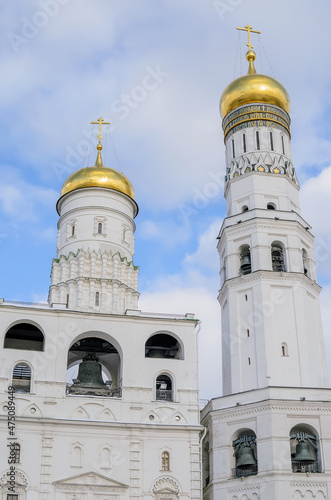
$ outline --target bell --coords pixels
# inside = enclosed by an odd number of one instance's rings
[[[102,365],[98,361],[98,359],[94,353],[88,353],[83,359],[83,360],[79,365],[79,369],[77,378],[73,380],[74,384],[83,387],[104,387],[105,384],[102,378]]]
[[[253,449],[248,445],[244,445],[239,449],[236,465],[239,468],[258,464],[255,458]]]
[[[250,253],[248,252],[242,256],[241,265],[240,269],[242,274],[247,274],[251,272],[251,264]]]
[[[157,348],[151,348],[148,353],[148,357],[153,358],[163,358],[165,357],[165,353],[164,349],[155,347]]]
[[[315,462],[317,459],[315,450],[312,451],[311,447],[310,447],[308,442],[304,441],[305,442],[299,442],[296,447],[296,454],[293,461],[310,462]]]

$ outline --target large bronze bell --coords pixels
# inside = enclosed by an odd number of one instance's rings
[[[236,465],[239,468],[257,464],[257,462],[254,455],[254,452],[250,445],[246,445],[244,444],[239,450]]]
[[[315,450],[312,450],[308,442],[304,441],[305,442],[299,442],[296,447],[296,452],[295,456],[293,460],[295,461],[306,462],[315,462],[317,459]]]
[[[94,353],[88,353],[83,359],[83,360],[79,365],[79,369],[77,378],[73,380],[74,384],[78,386],[85,387],[104,387],[105,384],[102,378],[102,366]]]
[[[247,274],[251,272],[251,265],[250,252],[247,252],[242,256],[240,269],[242,274]]]

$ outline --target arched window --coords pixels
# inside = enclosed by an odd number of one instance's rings
[[[242,213],[249,211],[248,210],[248,206],[246,205],[245,204],[242,208]]]
[[[273,132],[270,131],[269,135],[270,139],[270,147],[271,151],[274,151],[274,145],[273,136]]]
[[[242,245],[239,249],[240,265],[239,274],[241,275],[245,275],[251,273],[251,258],[250,249],[249,245]]]
[[[238,438],[233,441],[232,444],[234,452],[233,454],[235,458],[235,468],[232,472],[234,477],[244,477],[257,474],[258,470],[258,466],[256,446],[256,436],[254,432],[248,429],[239,433]]]
[[[182,347],[176,338],[171,335],[164,333],[160,333],[154,335],[148,339],[145,345],[145,357],[152,358],[164,358],[179,359],[183,359],[183,351]]]
[[[165,374],[161,374],[157,377],[156,382],[156,400],[161,401],[173,401],[173,397],[172,382],[171,378],[167,375]]]
[[[102,234],[102,224],[100,221],[98,224],[98,232],[97,230],[98,234]]]
[[[236,157],[235,156],[235,148],[234,139],[231,140],[232,146],[232,158]]]
[[[32,324],[24,323],[20,323],[11,327],[7,332],[5,336],[4,344],[4,348],[17,349],[27,350],[34,351],[43,351],[44,341],[44,336],[40,329]]]
[[[29,393],[31,385],[31,370],[28,364],[23,362],[19,362],[14,368],[13,371],[12,382],[12,386],[15,388],[16,392],[22,392]]]
[[[270,210],[275,210],[276,208],[275,204],[273,203],[268,203],[267,205],[267,209]]]
[[[302,255],[303,267],[303,271],[306,276],[309,276],[309,260],[307,251],[304,249],[302,249]]]
[[[318,436],[315,430],[309,426],[304,424],[300,424],[291,429],[290,436],[291,458],[292,468],[292,472],[298,473],[321,472],[321,466],[319,444]]]
[[[288,349],[287,342],[286,344],[285,342],[281,344],[281,353],[282,357],[287,357],[288,355]]]
[[[71,227],[71,236],[74,236],[75,234],[75,227],[74,223]]]
[[[100,305],[100,301],[99,292],[96,292],[95,297],[95,306],[99,306]]]
[[[170,471],[170,456],[169,452],[166,452],[166,451],[162,453],[161,466],[161,470],[164,471]]]
[[[284,250],[283,246],[282,244],[278,242],[274,242],[271,246],[271,254],[272,266],[272,270],[276,272],[286,271],[285,265]]]
[[[282,153],[285,154],[285,148],[284,137],[285,136],[281,135],[282,147]]]
[[[82,467],[82,461],[83,455],[81,446],[77,444],[76,446],[76,443],[73,447],[72,452],[72,466],[75,467]]]

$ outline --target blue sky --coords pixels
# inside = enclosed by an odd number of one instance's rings
[[[122,170],[132,182],[140,210],[137,220],[135,264],[140,266],[140,308],[145,311],[195,313],[202,321],[200,334],[200,374],[201,397],[207,398],[221,394],[220,340],[220,311],[216,300],[219,284],[216,239],[225,211],[223,195],[224,147],[218,105],[223,89],[235,77],[246,72],[245,35],[239,36],[235,28],[249,23],[262,33],[260,44],[256,37],[252,42],[257,53],[256,70],[275,76],[287,89],[291,97],[292,139],[293,159],[301,185],[302,214],[312,226],[316,237],[319,283],[324,286],[321,301],[327,349],[331,353],[330,313],[331,283],[331,219],[329,215],[331,183],[331,132],[330,128],[331,84],[328,31],[331,7],[327,2],[244,0],[159,0],[123,1],[52,0],[21,2],[15,0],[1,5],[1,23],[0,162],[0,247],[1,259],[0,296],[12,300],[39,301],[47,298],[51,260],[55,256],[57,216],[55,206],[63,181],[73,170],[94,163],[95,153],[85,154],[87,142],[92,130],[90,122],[101,116],[112,122],[112,135],[120,165],[108,137],[103,163]]]

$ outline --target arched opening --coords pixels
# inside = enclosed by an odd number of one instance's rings
[[[248,206],[246,205],[245,204],[242,208],[242,213],[249,211],[248,210]]]
[[[322,471],[321,466],[319,441],[317,432],[311,426],[304,424],[299,424],[292,428],[290,435],[291,458],[292,472],[301,473],[309,473],[311,472],[316,473]]]
[[[307,251],[303,248],[302,250],[302,254],[303,270],[304,274],[309,277],[310,274],[309,269],[309,259]]]
[[[182,347],[176,338],[171,335],[164,333],[159,333],[150,337],[147,341],[145,345],[145,357],[152,358],[183,359],[183,351]]]
[[[102,223],[100,222],[99,221],[97,230],[98,234],[102,234]]]
[[[156,400],[161,401],[173,401],[173,386],[171,378],[166,374],[160,374],[156,379]]]
[[[287,357],[288,355],[288,349],[287,342],[286,344],[285,342],[281,344],[281,353],[282,357]]]
[[[95,297],[95,306],[99,306],[100,304],[100,297],[99,292],[96,292]]]
[[[235,467],[232,472],[234,477],[245,477],[257,474],[258,470],[258,466],[256,444],[256,436],[254,432],[248,428],[237,433],[238,437],[232,442],[233,450],[234,450],[233,455],[235,459]]]
[[[121,360],[120,355],[116,347],[106,340],[96,337],[88,337],[77,340],[70,348],[68,354],[67,377],[67,394],[93,395],[107,397],[121,397],[121,382],[120,378]]]
[[[267,209],[270,210],[276,210],[276,205],[273,203],[268,203],[267,205]]]
[[[18,323],[10,328],[7,332],[5,336],[4,343],[4,348],[13,349],[17,349],[35,351],[43,351],[44,345],[44,336],[40,329],[36,326],[28,323]]]
[[[251,256],[250,249],[249,245],[242,245],[239,249],[240,265],[239,274],[241,275],[245,275],[251,273]]]
[[[272,270],[276,272],[286,271],[285,263],[284,250],[283,244],[279,242],[273,242],[271,246],[271,254],[272,266]]]
[[[27,363],[21,362],[16,364],[13,370],[12,381],[12,385],[15,389],[16,392],[25,393],[29,393],[31,386],[31,368]]]
[[[161,460],[161,470],[164,471],[170,471],[170,456],[169,452],[165,451],[162,453]]]

